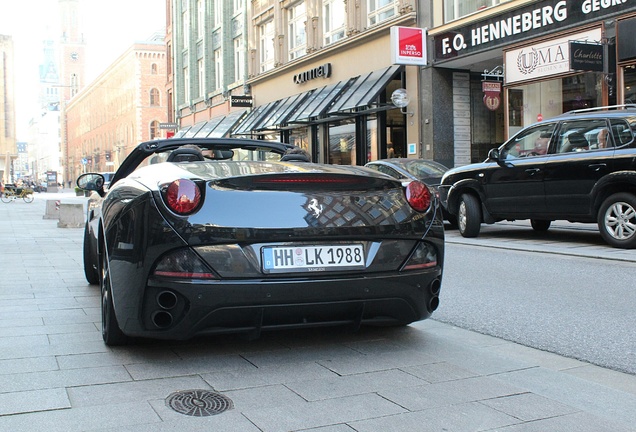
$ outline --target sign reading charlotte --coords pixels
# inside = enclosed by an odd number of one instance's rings
[[[606,15],[620,13],[622,9],[629,9],[635,0],[561,0],[559,1],[546,1],[510,11],[464,27],[458,28],[446,33],[434,36],[435,54],[435,60],[442,60],[473,53],[486,49],[502,46],[516,39],[545,34],[549,31],[561,30],[563,26],[578,24],[592,19],[597,20]]]

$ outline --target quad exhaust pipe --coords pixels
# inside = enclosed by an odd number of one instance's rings
[[[162,309],[152,312],[151,319],[155,326],[161,329],[165,329],[171,326],[174,319],[172,313],[169,311],[176,307],[178,303],[178,298],[174,292],[166,290],[160,292],[156,297],[156,303]]]

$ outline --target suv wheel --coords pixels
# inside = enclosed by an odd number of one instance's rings
[[[481,222],[481,211],[478,199],[469,194],[463,194],[460,199],[458,208],[457,221],[458,230],[463,237],[475,237],[479,234]]]
[[[548,230],[551,224],[551,220],[541,220],[531,219],[531,225],[534,230],[540,232],[544,232]]]
[[[597,221],[601,235],[605,241],[613,247],[629,249],[636,248],[636,196],[628,193],[617,193],[607,198],[600,207]]]

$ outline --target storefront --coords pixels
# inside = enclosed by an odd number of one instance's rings
[[[433,38],[435,48],[434,68],[447,76],[453,85],[446,95],[456,102],[452,115],[454,131],[452,166],[483,160],[490,148],[496,146],[525,126],[572,110],[627,103],[634,98],[634,78],[636,70],[636,49],[633,34],[636,4],[622,0],[587,0],[579,2],[560,0],[550,0],[528,3],[515,9],[502,6],[476,15],[470,23],[456,26],[452,23],[429,31]],[[484,85],[482,81],[498,83],[500,87]],[[439,91],[434,80],[430,92]],[[492,88],[501,88],[501,94],[493,93]]]
[[[363,165],[368,161],[393,156],[398,157],[417,156],[417,146],[409,143],[418,143],[418,125],[415,121],[417,86],[417,68],[391,64],[389,36],[376,38],[351,50],[333,51],[258,78],[250,83],[256,106],[232,132],[232,136],[249,137],[287,142],[302,147],[311,154],[314,161],[336,164]],[[396,89],[406,89],[414,99],[404,108],[400,109],[392,101],[391,97]]]

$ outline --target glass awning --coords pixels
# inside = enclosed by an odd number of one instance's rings
[[[386,87],[390,81],[397,77],[401,70],[401,65],[394,65],[384,69],[375,71],[365,75],[359,76],[352,85],[345,89],[332,106],[328,109],[327,114],[334,114],[374,104],[377,98]]]

